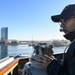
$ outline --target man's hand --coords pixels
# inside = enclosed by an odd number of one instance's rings
[[[47,55],[44,55],[42,58],[42,60],[37,60],[37,62],[46,68],[47,68],[47,67],[51,62],[51,61],[55,59],[54,56],[51,56],[51,57]]]

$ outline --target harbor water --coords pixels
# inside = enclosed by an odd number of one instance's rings
[[[15,56],[19,54],[30,55],[32,54],[34,49],[33,48],[32,46],[24,45],[0,45],[0,59],[1,59],[8,56]],[[54,54],[61,53],[63,53],[66,46],[61,46],[59,47],[55,47],[53,48]]]

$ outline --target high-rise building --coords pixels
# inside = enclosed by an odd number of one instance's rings
[[[1,28],[1,41],[7,43],[8,41],[8,27],[5,27]]]

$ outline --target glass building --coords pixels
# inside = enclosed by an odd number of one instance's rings
[[[7,43],[8,41],[8,27],[5,27],[1,28],[1,41]]]

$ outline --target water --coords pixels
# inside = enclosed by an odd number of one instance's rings
[[[53,48],[54,54],[61,53],[63,53],[66,47],[67,46],[61,46],[59,47],[55,47]]]
[[[26,55],[30,54],[29,55],[33,53],[33,47],[26,45],[18,45],[14,46],[8,45],[10,46],[6,45],[1,45],[0,48],[0,59],[1,59],[7,56],[14,56],[18,54],[28,54]],[[64,51],[64,50],[66,46],[61,46],[63,47],[55,47],[53,48],[54,54],[59,53],[65,52]]]

